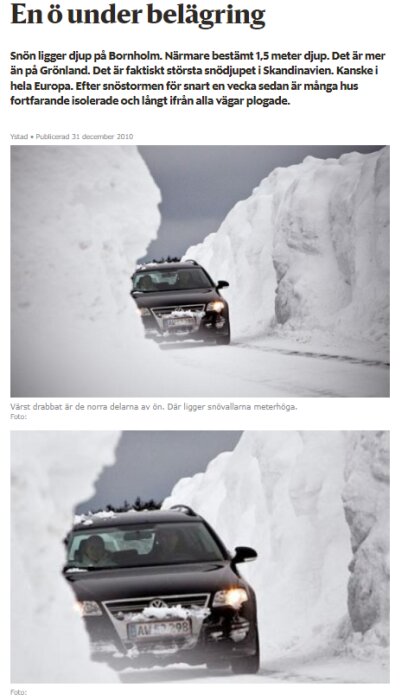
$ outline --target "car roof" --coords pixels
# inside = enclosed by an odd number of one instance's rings
[[[181,262],[175,262],[151,263],[141,264],[137,266],[135,273],[152,270],[179,269],[195,269],[203,267],[194,261],[183,261]]]
[[[88,515],[76,516],[80,518],[74,525],[73,530],[88,530],[121,526],[126,525],[133,525],[150,524],[166,522],[171,523],[179,523],[195,521],[202,521],[202,518],[192,511],[189,513],[178,510],[154,510],[136,511],[132,510],[122,513],[116,513],[112,511],[106,511]]]

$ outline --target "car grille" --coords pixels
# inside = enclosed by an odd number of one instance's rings
[[[180,605],[184,608],[192,608],[196,607],[203,608],[208,606],[210,594],[193,594],[189,595],[161,596],[110,601],[105,602],[105,606],[109,613],[116,618],[120,619],[124,614],[133,613],[141,613],[146,607],[150,607],[152,601],[160,600],[164,603],[163,607],[172,607]]]
[[[196,326],[198,327],[201,319],[204,314],[205,304],[188,304],[186,305],[177,305],[161,307],[154,307],[150,309],[159,327],[162,331],[165,330],[165,326],[166,320],[170,318],[173,313],[179,311],[183,313],[190,312],[195,320]]]

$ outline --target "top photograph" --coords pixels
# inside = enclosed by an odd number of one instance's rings
[[[11,397],[385,397],[389,396],[389,248],[390,244],[389,147],[379,145],[253,146],[168,146],[64,145],[64,138],[49,137],[49,145],[11,147]]]

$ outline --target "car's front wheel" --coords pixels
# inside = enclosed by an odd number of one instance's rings
[[[230,343],[231,338],[230,334],[230,330],[228,328],[228,332],[224,335],[217,335],[216,338],[216,344],[219,345],[229,345]]]
[[[258,631],[256,634],[256,649],[255,654],[249,656],[236,658],[231,661],[231,669],[234,674],[255,674],[259,671],[260,661],[259,636],[258,638]]]

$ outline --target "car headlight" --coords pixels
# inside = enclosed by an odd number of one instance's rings
[[[75,606],[76,611],[83,617],[88,616],[98,616],[103,614],[100,607],[96,601],[76,601]]]
[[[215,300],[208,303],[206,309],[208,311],[216,311],[214,312],[219,313],[225,308],[225,304],[223,301],[219,300]]]
[[[151,311],[146,307],[137,307],[138,312],[141,317],[143,317],[151,315]]]
[[[214,598],[213,603],[213,607],[224,606],[231,607],[236,610],[239,610],[243,603],[248,600],[248,595],[245,589],[241,588],[229,588],[231,589],[221,590],[216,592]]]

